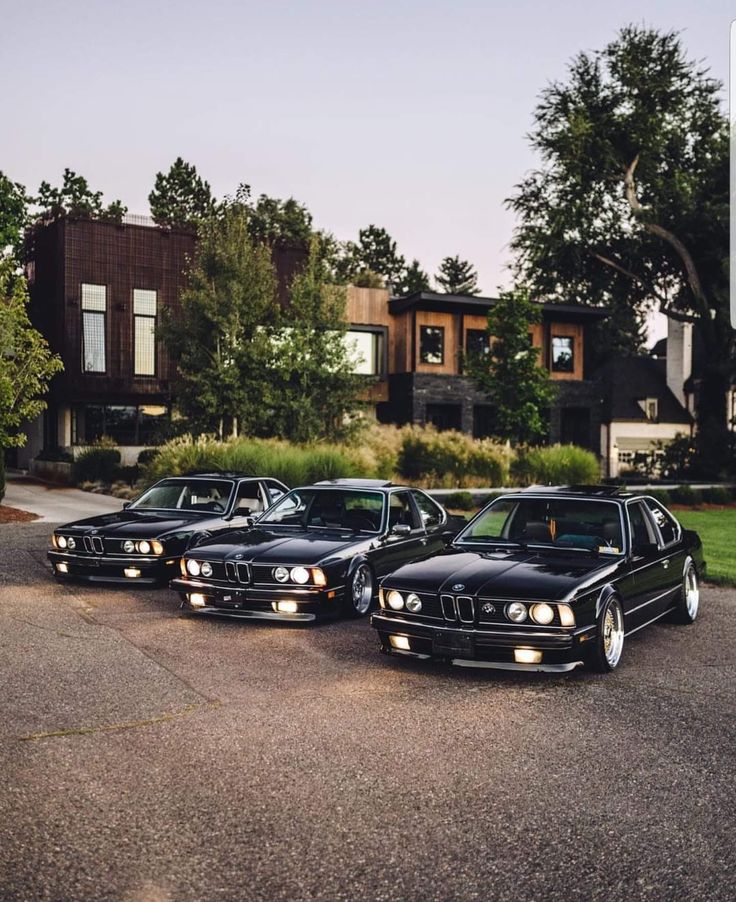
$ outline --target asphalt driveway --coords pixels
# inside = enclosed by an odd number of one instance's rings
[[[44,566],[47,524],[0,526],[0,766],[0,898],[66,900],[338,899],[627,900],[733,899],[736,867],[734,828],[736,591],[710,588],[703,594],[701,619],[692,627],[659,624],[629,640],[620,670],[607,677],[578,672],[563,677],[463,670],[381,657],[367,622],[346,622],[312,628],[179,618],[172,593],[56,584]]]

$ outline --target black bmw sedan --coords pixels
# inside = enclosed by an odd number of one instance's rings
[[[289,489],[276,479],[256,478],[234,473],[201,473],[189,476],[165,478],[152,486],[119,512],[97,516],[67,524],[54,531],[48,556],[56,578],[108,582],[134,582],[151,584],[168,581],[176,572],[180,555],[191,545],[222,530],[249,522],[287,493]]]
[[[695,532],[682,529],[676,518],[655,499],[628,494],[612,487],[566,487],[530,490],[503,496],[490,503],[459,533],[448,550],[430,560],[401,567],[382,581],[379,610],[371,617],[384,653],[443,659],[458,665],[565,672],[585,663],[602,672],[614,670],[621,660],[626,637],[669,614],[682,624],[693,623],[699,611],[699,582],[705,571],[701,541]]]
[[[424,492],[376,480],[334,480],[292,490],[257,520],[253,528],[234,530],[203,542],[182,556],[180,577],[171,581],[171,587],[179,592],[185,612],[232,615],[247,618],[308,621],[324,616],[363,616],[368,612],[377,590],[377,580],[402,564],[431,556],[445,547],[453,533],[445,510]]]

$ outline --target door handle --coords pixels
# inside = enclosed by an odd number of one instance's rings
[[[661,562],[662,567],[665,569],[667,569],[668,568],[670,563],[669,559],[666,559]]]

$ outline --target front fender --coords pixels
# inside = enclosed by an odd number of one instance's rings
[[[606,584],[599,592],[595,608],[595,617],[596,623],[605,604],[611,596],[619,596],[614,586],[610,584]]]

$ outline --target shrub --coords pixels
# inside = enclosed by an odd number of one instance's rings
[[[724,486],[714,486],[702,490],[702,496],[704,501],[711,504],[722,505],[729,505],[732,501],[732,495],[730,489]]]
[[[670,494],[672,502],[678,504],[685,506],[693,506],[702,503],[703,499],[701,491],[695,490],[690,485],[680,485],[671,490]]]
[[[662,489],[655,489],[657,490],[648,491],[647,494],[659,501],[666,506],[670,505],[672,502],[672,498],[670,492],[666,490]]]
[[[156,456],[159,452],[159,448],[144,448],[138,455],[137,463],[140,467],[147,466]]]
[[[72,479],[75,484],[86,482],[94,482],[111,483],[116,479],[121,459],[120,451],[115,448],[104,445],[96,445],[82,451],[73,462],[72,469]]]
[[[446,509],[451,509],[467,511],[475,508],[475,504],[472,493],[465,491],[451,493],[440,500]]]
[[[535,483],[547,485],[557,485],[594,484],[600,482],[600,467],[598,461],[593,453],[573,445],[554,445],[546,447],[524,448],[518,450],[516,459],[512,464],[511,473],[523,486]]]
[[[407,427],[404,431],[403,439],[397,462],[397,470],[400,476],[411,481],[428,481],[439,487],[481,485],[487,486],[502,485],[507,481],[509,452],[506,447],[487,440],[477,440],[458,432],[450,431],[439,433],[429,428]]]

